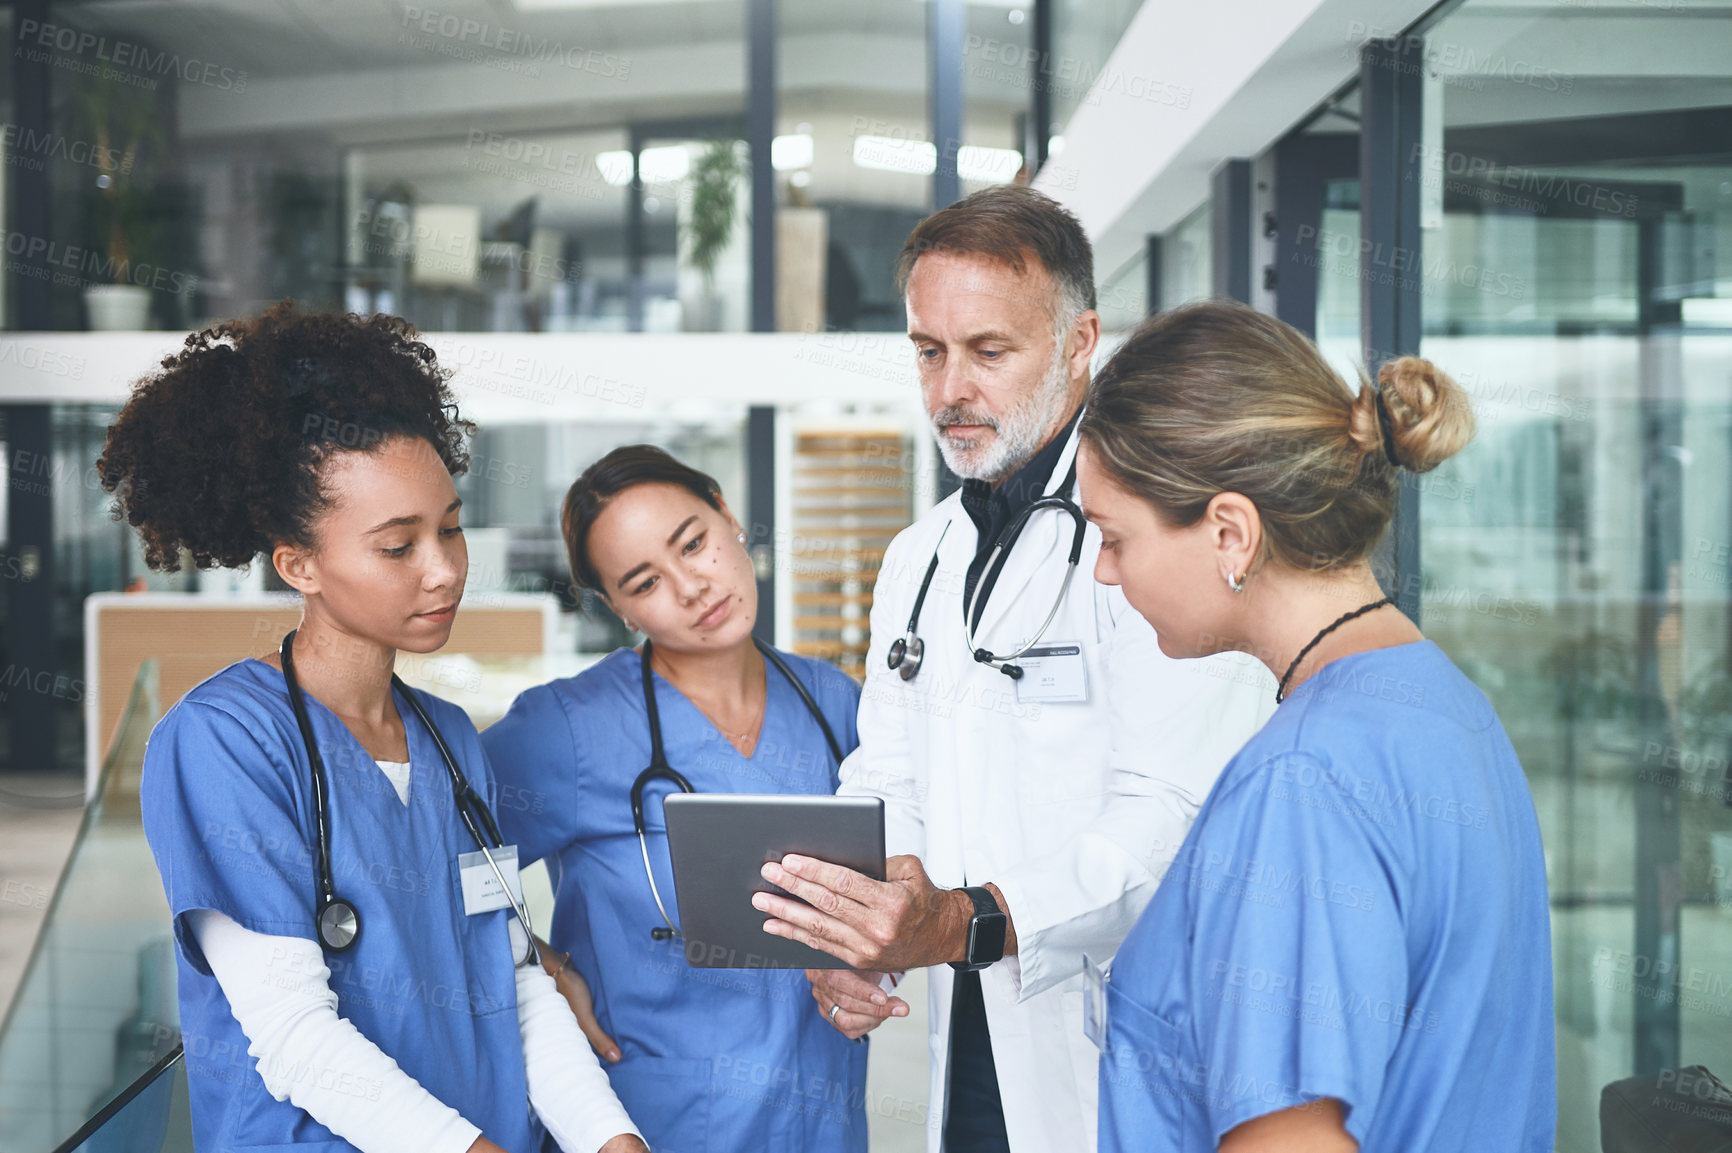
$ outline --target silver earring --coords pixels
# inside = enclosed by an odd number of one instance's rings
[[[1243,580],[1235,574],[1229,573],[1226,578],[1230,589],[1235,594],[1242,593],[1245,587]]]
[[[746,544],[746,536],[743,532],[737,533],[737,541],[742,544]]]

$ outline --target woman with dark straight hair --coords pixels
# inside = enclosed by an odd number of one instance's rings
[[[1557,1118],[1546,870],[1532,798],[1513,749],[1487,698],[1392,603],[1377,583],[1368,557],[1390,522],[1402,472],[1429,471],[1468,443],[1474,422],[1462,389],[1428,361],[1408,356],[1381,366],[1378,383],[1348,390],[1310,342],[1286,324],[1239,305],[1206,302],[1157,316],[1131,335],[1095,380],[1081,428],[1079,478],[1084,512],[1103,532],[1097,580],[1121,587],[1172,657],[1191,658],[1235,648],[1256,655],[1279,680],[1276,713],[1220,774],[1162,884],[1115,958],[1093,1006],[1101,1046],[1101,1150],[1329,1153],[1368,1150],[1550,1152]]]
[[[567,493],[561,521],[573,576],[644,640],[639,648],[621,648],[579,675],[530,689],[481,737],[511,804],[501,805],[500,821],[526,862],[547,858],[557,901],[546,960],[627,1107],[638,1118],[651,1148],[686,1153],[770,1149],[792,1153],[865,1153],[865,1044],[852,1044],[810,1007],[811,985],[801,971],[755,967],[708,969],[687,965],[661,807],[668,791],[685,787],[704,793],[833,794],[842,758],[855,748],[859,688],[838,668],[754,642],[758,588],[745,534],[714,479],[650,445],[616,448],[587,469]],[[651,732],[658,733],[663,760],[657,762]]]

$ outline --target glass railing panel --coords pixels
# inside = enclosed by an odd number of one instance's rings
[[[106,1105],[53,1152],[58,1153],[193,1153],[187,1080],[181,1049],[177,1044],[171,1052]]]
[[[176,1049],[179,1039],[175,968],[169,912],[142,827],[138,796],[146,738],[159,715],[154,660],[141,667],[102,769],[96,796],[87,810],[16,996],[0,1028],[0,1148],[10,1153],[49,1153]]]

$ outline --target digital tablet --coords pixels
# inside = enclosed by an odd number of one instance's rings
[[[879,880],[885,878],[884,817],[881,798],[789,795],[671,793],[665,798],[665,818],[685,954],[689,966],[704,968],[848,968],[841,960],[798,942],[763,932],[766,915],[752,906],[754,892],[788,893],[762,879],[761,866],[794,853],[838,864]]]

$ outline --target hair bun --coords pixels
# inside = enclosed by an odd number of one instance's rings
[[[1470,403],[1459,385],[1430,361],[1416,356],[1406,356],[1384,363],[1378,371],[1378,392],[1363,388],[1351,422],[1355,440],[1368,450],[1381,447],[1399,467],[1418,473],[1428,472],[1466,446],[1475,433],[1475,420]],[[1387,412],[1388,422],[1385,427],[1375,411],[1379,401]],[[1377,439],[1367,447],[1366,430]],[[1369,414],[1362,411],[1368,399],[1373,409]],[[1369,430],[1364,429],[1366,415],[1371,417]]]

